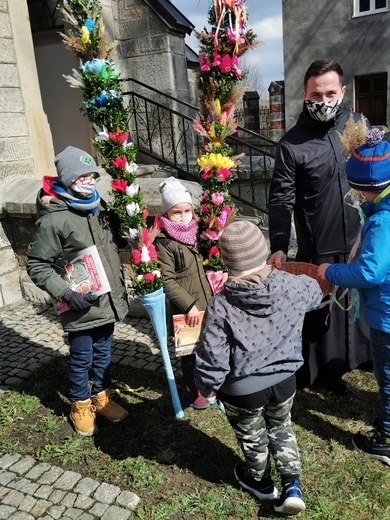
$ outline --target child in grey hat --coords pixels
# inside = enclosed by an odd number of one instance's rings
[[[91,436],[97,432],[95,410],[113,422],[120,422],[129,414],[125,409],[111,400],[110,378],[111,347],[115,322],[124,318],[128,311],[127,297],[121,269],[117,240],[109,215],[102,205],[99,194],[96,189],[96,175],[100,169],[93,158],[85,151],[70,146],[56,156],[55,161],[58,177],[43,177],[43,187],[37,195],[38,220],[35,236],[27,251],[27,271],[33,282],[55,299],[66,303],[69,309],[60,314],[61,323],[68,336],[70,347],[68,369],[68,396],[71,403],[70,419],[77,433],[83,436]],[[61,274],[61,268],[79,251],[92,245],[96,246],[111,288],[110,292],[98,297],[90,292],[83,293],[72,290]],[[88,384],[90,369],[92,381],[91,391]]]
[[[207,399],[215,392],[224,405],[228,419],[244,454],[246,462],[237,464],[234,471],[238,484],[262,500],[274,500],[278,495],[270,474],[271,453],[283,485],[281,497],[274,507],[276,511],[286,514],[296,514],[305,509],[299,479],[301,464],[295,435],[291,426],[290,414],[296,389],[295,372],[303,364],[301,335],[305,313],[316,307],[322,299],[322,292],[317,282],[305,275],[296,276],[267,266],[268,247],[261,231],[252,222],[238,221],[227,226],[220,238],[221,258],[230,272],[223,291],[216,295],[207,307],[203,323],[200,345],[196,349],[195,381],[202,396]]]

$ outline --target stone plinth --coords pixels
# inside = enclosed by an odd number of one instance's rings
[[[29,178],[16,178],[8,184],[1,194],[0,203],[1,212],[0,227],[0,265],[4,267],[0,268],[0,307],[18,302],[24,299],[37,303],[46,303],[50,301],[49,295],[35,286],[26,273],[26,250],[33,237],[36,217],[36,197],[41,185],[41,180]],[[159,173],[157,166],[147,165],[138,167],[137,174],[137,181],[143,194],[143,200],[147,205],[151,222],[154,216],[162,211],[159,185],[166,177],[172,175],[172,170],[163,170]],[[113,201],[110,192],[111,177],[104,173],[98,183],[98,190],[102,198],[107,202]],[[130,316],[148,316],[138,299],[130,299]],[[197,205],[201,189],[200,185],[194,182],[181,180],[181,181],[192,193],[195,204]],[[126,273],[129,278],[129,271],[127,267],[129,254],[124,251],[122,257]],[[160,173],[163,177],[154,177]]]

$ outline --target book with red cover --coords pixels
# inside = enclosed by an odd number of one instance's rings
[[[96,245],[92,245],[79,251],[75,254],[69,257],[63,258],[60,265],[56,263],[55,269],[68,284],[70,288],[76,292],[85,294],[89,292],[94,292],[97,296],[110,292],[111,288],[109,283],[102,263]],[[60,314],[70,309],[68,305],[60,301],[56,308]]]

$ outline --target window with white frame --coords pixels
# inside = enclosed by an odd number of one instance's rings
[[[362,16],[384,12],[389,11],[389,0],[354,0],[354,16]]]

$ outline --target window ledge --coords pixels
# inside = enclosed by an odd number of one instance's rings
[[[388,12],[389,12],[390,9],[388,8],[382,8],[384,9],[380,9],[372,11],[367,11],[355,14],[351,17],[354,19],[355,18],[360,18],[366,16],[374,15],[378,14],[382,14]]]

